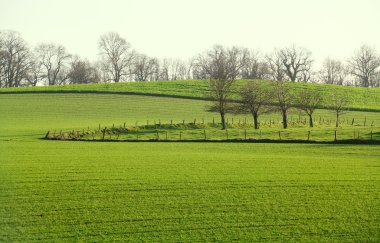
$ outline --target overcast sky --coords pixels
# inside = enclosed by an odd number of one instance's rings
[[[64,45],[70,53],[77,54],[92,60],[97,59],[97,42],[101,34],[110,31],[116,31],[129,42],[137,51],[160,58],[167,57],[187,59],[216,44],[244,46],[250,49],[259,49],[265,53],[276,47],[282,47],[294,44],[310,49],[318,63],[327,56],[347,59],[361,44],[366,43],[380,49],[380,0],[241,0],[108,0],[104,1],[84,0],[0,0],[0,30],[12,29],[20,32],[26,41],[32,45],[42,42],[52,42]]]

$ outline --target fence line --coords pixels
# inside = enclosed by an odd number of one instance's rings
[[[374,134],[380,134],[380,129],[374,133],[373,129],[370,130],[366,128],[358,129],[348,129],[344,130],[330,129],[311,131],[312,130],[302,131],[278,130],[274,129],[269,130],[263,129],[256,130],[238,129],[232,129],[232,133],[229,129],[225,129],[223,137],[223,130],[211,130],[206,132],[206,129],[172,130],[161,129],[151,130],[140,130],[128,131],[127,129],[119,130],[113,126],[112,128],[105,127],[102,129],[93,131],[89,130],[63,132],[61,131],[57,134],[55,130],[52,134],[49,130],[45,135],[44,139],[67,140],[90,140],[109,141],[113,140],[120,141],[150,141],[154,140],[159,141],[220,141],[239,140],[243,141],[252,140],[258,141],[262,140],[283,141],[321,141],[343,141],[347,140],[368,141],[380,141],[380,135],[374,140]],[[318,137],[313,140],[311,139],[314,134]],[[278,138],[274,137],[277,132]],[[154,133],[154,137],[150,136]],[[177,139],[179,135],[179,140]]]

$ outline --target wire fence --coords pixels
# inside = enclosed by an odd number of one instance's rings
[[[67,131],[48,131],[44,139],[59,140],[103,141],[277,141],[283,141],[326,142],[349,141],[355,141],[359,142],[368,141],[380,141],[380,128],[374,126],[373,122],[370,124],[366,121],[359,126],[353,118],[349,123],[347,118],[339,123],[340,127],[334,127],[336,121],[324,120],[321,118],[316,127],[312,128],[307,127],[308,121],[305,119],[291,120],[289,129],[281,129],[282,122],[274,120],[262,121],[260,125],[261,129],[254,129],[253,123],[245,119],[234,120],[232,119],[227,122],[227,129],[223,130],[220,129],[221,125],[214,120],[210,122],[195,119],[189,123],[183,121],[175,124],[172,119],[169,123],[162,124],[160,120],[150,122],[148,119],[145,125],[140,125],[138,121],[133,125],[128,126],[125,122],[118,126],[102,127],[100,123],[96,129],[87,129]]]

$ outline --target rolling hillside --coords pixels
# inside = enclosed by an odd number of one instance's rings
[[[47,131],[94,129],[105,126],[132,125],[159,122],[163,123],[201,120],[210,121],[219,114],[206,111],[210,101],[202,100],[207,87],[206,81],[172,81],[166,82],[80,85],[74,86],[1,89],[0,100],[0,242],[105,241],[182,241],[186,242],[213,241],[247,241],[378,242],[380,238],[379,216],[380,178],[378,145],[357,145],[233,143],[100,143],[40,140]],[[351,103],[352,107],[367,110],[378,110],[379,90],[329,86],[316,86],[327,89],[338,88],[364,102],[360,104]],[[349,111],[342,118],[362,125],[365,118],[377,128],[380,124],[380,112]],[[328,120],[333,118],[333,114],[326,110],[318,110],[315,116]],[[279,114],[266,114],[262,119],[279,119]],[[299,112],[295,110],[290,113],[290,119],[299,117]],[[246,116],[228,116],[237,120]],[[302,85],[294,84],[300,93]]]
[[[45,92],[57,92],[61,93],[65,92],[76,93],[104,93],[139,94],[153,96],[171,97],[195,99],[208,99],[209,95],[208,86],[208,81],[204,80],[191,80],[187,81],[167,81],[145,82],[117,83],[108,83],[90,84],[41,87],[25,87],[0,89],[0,93],[22,93]],[[290,83],[292,92],[296,95],[306,89],[314,89],[323,92],[325,98],[322,106],[329,107],[329,100],[333,92],[341,93],[349,97],[350,101],[349,108],[356,110],[365,110],[380,111],[380,88],[374,88],[350,87],[334,85],[314,84]],[[236,86],[236,91],[248,81],[246,80],[238,80]],[[261,81],[265,86],[271,86],[271,81]],[[238,99],[237,93],[232,99]]]

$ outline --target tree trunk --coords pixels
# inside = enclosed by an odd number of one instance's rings
[[[309,126],[312,127],[313,127],[313,120],[312,115],[309,115]]]
[[[339,125],[339,112],[336,112],[336,127],[340,126]]]
[[[225,118],[225,114],[224,111],[220,111],[221,118],[222,130],[225,130],[226,128]]]
[[[286,110],[282,110],[283,122],[283,128],[286,129],[287,127],[287,111]]]
[[[255,129],[259,129],[258,118],[258,114],[257,113],[253,113],[254,123],[254,127]]]

